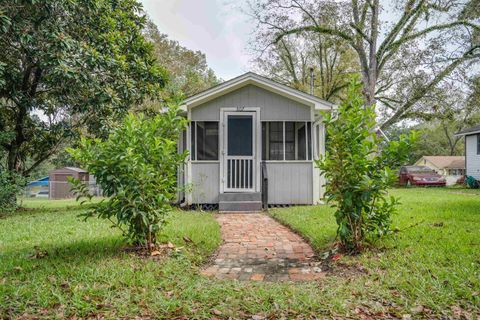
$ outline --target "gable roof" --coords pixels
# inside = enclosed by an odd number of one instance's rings
[[[465,169],[465,157],[463,156],[424,156],[419,160],[424,159],[428,161],[434,165],[439,169]]]
[[[60,168],[50,171],[50,173],[53,173],[67,171],[72,171],[82,173],[87,173],[87,171],[83,169],[76,167],[62,167],[64,168]]]
[[[329,110],[336,109],[335,105],[317,97],[277,82],[252,72],[248,72],[244,74],[213,87],[187,98],[181,108],[186,111],[188,108],[192,108],[243,87],[249,85],[254,85],[264,89],[310,106],[317,110]]]
[[[456,133],[455,135],[458,136],[463,136],[473,134],[480,133],[480,124],[469,128],[468,128]]]

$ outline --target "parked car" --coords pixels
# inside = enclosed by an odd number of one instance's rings
[[[446,186],[446,179],[442,176],[437,173],[433,170],[425,166],[404,166],[400,168],[399,177],[399,184],[405,186],[410,186],[414,185],[419,186]]]

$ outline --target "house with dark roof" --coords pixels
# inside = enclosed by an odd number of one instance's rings
[[[426,166],[437,172],[445,177],[447,185],[451,185],[455,184],[458,179],[465,174],[465,157],[461,156],[423,156],[414,164],[417,166]]]
[[[480,181],[480,124],[461,131],[456,134],[456,136],[465,136],[465,159],[466,175],[471,176]]]

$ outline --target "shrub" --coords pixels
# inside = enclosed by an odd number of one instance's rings
[[[0,213],[9,213],[15,211],[18,207],[17,200],[17,196],[23,189],[25,185],[25,179],[20,175],[14,172],[10,172],[6,170],[0,170]]]
[[[355,78],[350,85],[347,99],[340,105],[337,116],[325,115],[326,130],[329,141],[327,154],[315,163],[322,170],[328,182],[326,186],[326,200],[336,208],[335,217],[338,225],[337,234],[344,249],[349,252],[354,253],[361,251],[364,241],[388,233],[391,223],[391,216],[396,210],[397,199],[389,197],[387,189],[397,179],[397,173],[392,170],[400,165],[407,159],[408,149],[415,136],[401,136],[399,141],[385,141],[377,134],[376,125],[376,115],[374,106],[365,106],[360,90],[360,84]]]
[[[94,204],[92,209],[87,211],[85,218],[94,216],[110,220],[116,227],[120,228],[126,237],[134,244],[145,245],[150,249],[156,242],[156,236],[158,232],[167,221],[167,217],[171,210],[171,203],[175,200],[177,189],[177,169],[185,160],[186,154],[177,154],[177,144],[179,136],[186,126],[186,120],[176,114],[179,110],[175,107],[171,107],[162,114],[147,118],[142,114],[137,116],[132,114],[128,115],[120,126],[113,131],[105,142],[97,139],[82,139],[79,148],[69,150],[75,160],[79,161],[88,172],[95,175],[97,183],[101,185],[104,195],[108,198],[98,204]],[[74,190],[85,196],[89,197],[87,188],[78,181],[74,181]]]

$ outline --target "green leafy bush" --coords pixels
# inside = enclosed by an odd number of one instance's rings
[[[25,179],[20,175],[14,172],[10,172],[6,170],[0,170],[0,213],[9,213],[15,211],[18,207],[17,200],[17,196],[23,189],[25,185]]]
[[[365,106],[360,90],[361,86],[357,80],[352,80],[350,85],[347,99],[340,105],[337,116],[325,115],[326,130],[329,137],[327,154],[315,163],[322,170],[328,182],[326,186],[326,200],[336,208],[335,215],[338,226],[337,233],[344,249],[352,253],[361,251],[364,241],[389,233],[391,222],[391,215],[396,212],[397,199],[388,195],[387,188],[397,180],[397,172],[392,170],[403,164],[407,157],[409,147],[415,138],[414,133],[410,136],[401,136],[398,141],[386,141],[377,134],[376,125],[376,115],[374,106]]]
[[[107,199],[95,205],[85,214],[86,218],[94,216],[110,220],[117,227],[121,229],[126,237],[134,244],[145,245],[150,248],[155,244],[157,233],[167,221],[168,215],[171,211],[171,203],[175,200],[177,189],[177,168],[186,160],[186,154],[177,154],[177,147],[178,137],[186,126],[186,120],[177,115],[178,111],[177,107],[171,107],[162,114],[147,118],[143,114],[137,115],[129,114],[120,126],[113,131],[105,142],[98,139],[82,139],[79,148],[69,150],[75,160],[79,161],[89,173],[95,175],[97,183],[101,185],[104,195]],[[79,182],[75,180],[73,189],[83,195],[88,196],[88,189]]]

